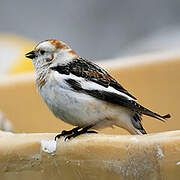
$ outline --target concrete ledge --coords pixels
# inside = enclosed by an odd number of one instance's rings
[[[56,134],[19,134],[5,133],[1,132],[0,137],[0,173],[1,179],[7,179],[13,176],[13,180],[20,178],[27,179],[36,176],[37,179],[71,179],[75,180],[84,179],[88,180],[95,179],[105,180],[112,179],[132,179],[136,180],[143,179],[161,179],[165,178],[174,180],[179,179],[180,173],[180,131],[172,131],[163,133],[142,136],[120,135],[107,135],[103,134],[95,135],[83,135],[67,142],[64,141],[64,138],[59,139],[56,145],[53,139]]]

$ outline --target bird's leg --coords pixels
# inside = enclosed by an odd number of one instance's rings
[[[77,127],[75,128],[74,128],[68,131],[64,130],[59,134],[55,136],[55,142],[56,140],[57,139],[58,139],[62,136],[64,136],[69,135],[73,133],[77,133],[80,128],[81,127]]]
[[[98,133],[95,131],[88,131],[88,129],[89,129],[93,126],[91,125],[89,126],[88,126],[79,131],[77,131],[70,135],[65,138],[65,142],[66,141],[72,138],[73,137],[74,138],[82,134],[87,133]]]

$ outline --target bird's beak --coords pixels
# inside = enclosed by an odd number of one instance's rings
[[[26,54],[25,55],[26,58],[28,58],[32,59],[36,57],[36,54],[34,50],[32,51],[31,51]]]

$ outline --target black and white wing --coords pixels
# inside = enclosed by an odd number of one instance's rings
[[[93,63],[82,58],[77,58],[79,59],[75,59],[67,64],[51,68],[57,71],[62,74],[66,74],[67,75],[72,74],[78,77],[81,77],[87,80],[98,84],[106,88],[111,87],[122,93],[123,93],[135,100],[137,99],[133,96],[125,89],[112,77],[103,69],[101,68],[97,65]]]
[[[71,61],[67,64],[63,65],[59,65],[55,67],[51,67],[51,69],[65,75],[72,75],[67,77],[65,80],[68,85],[75,91],[87,94],[98,99],[114,104],[116,104],[130,109],[133,111],[138,113],[147,115],[158,119],[163,120],[170,117],[170,115],[169,114],[164,116],[162,116],[147,109],[142,106],[136,102],[136,98],[133,96],[125,89],[112,77],[103,69],[98,66],[97,65],[82,58],[78,58]]]

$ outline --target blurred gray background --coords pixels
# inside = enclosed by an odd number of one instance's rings
[[[127,56],[135,54],[164,50],[172,48],[179,48],[180,46],[179,40],[180,40],[179,26],[180,22],[180,0],[108,0],[52,0],[48,1],[42,0],[0,0],[0,32],[12,33],[33,39],[38,42],[45,39],[54,38],[65,41],[67,43],[80,55],[84,57],[96,60],[122,56]]]

